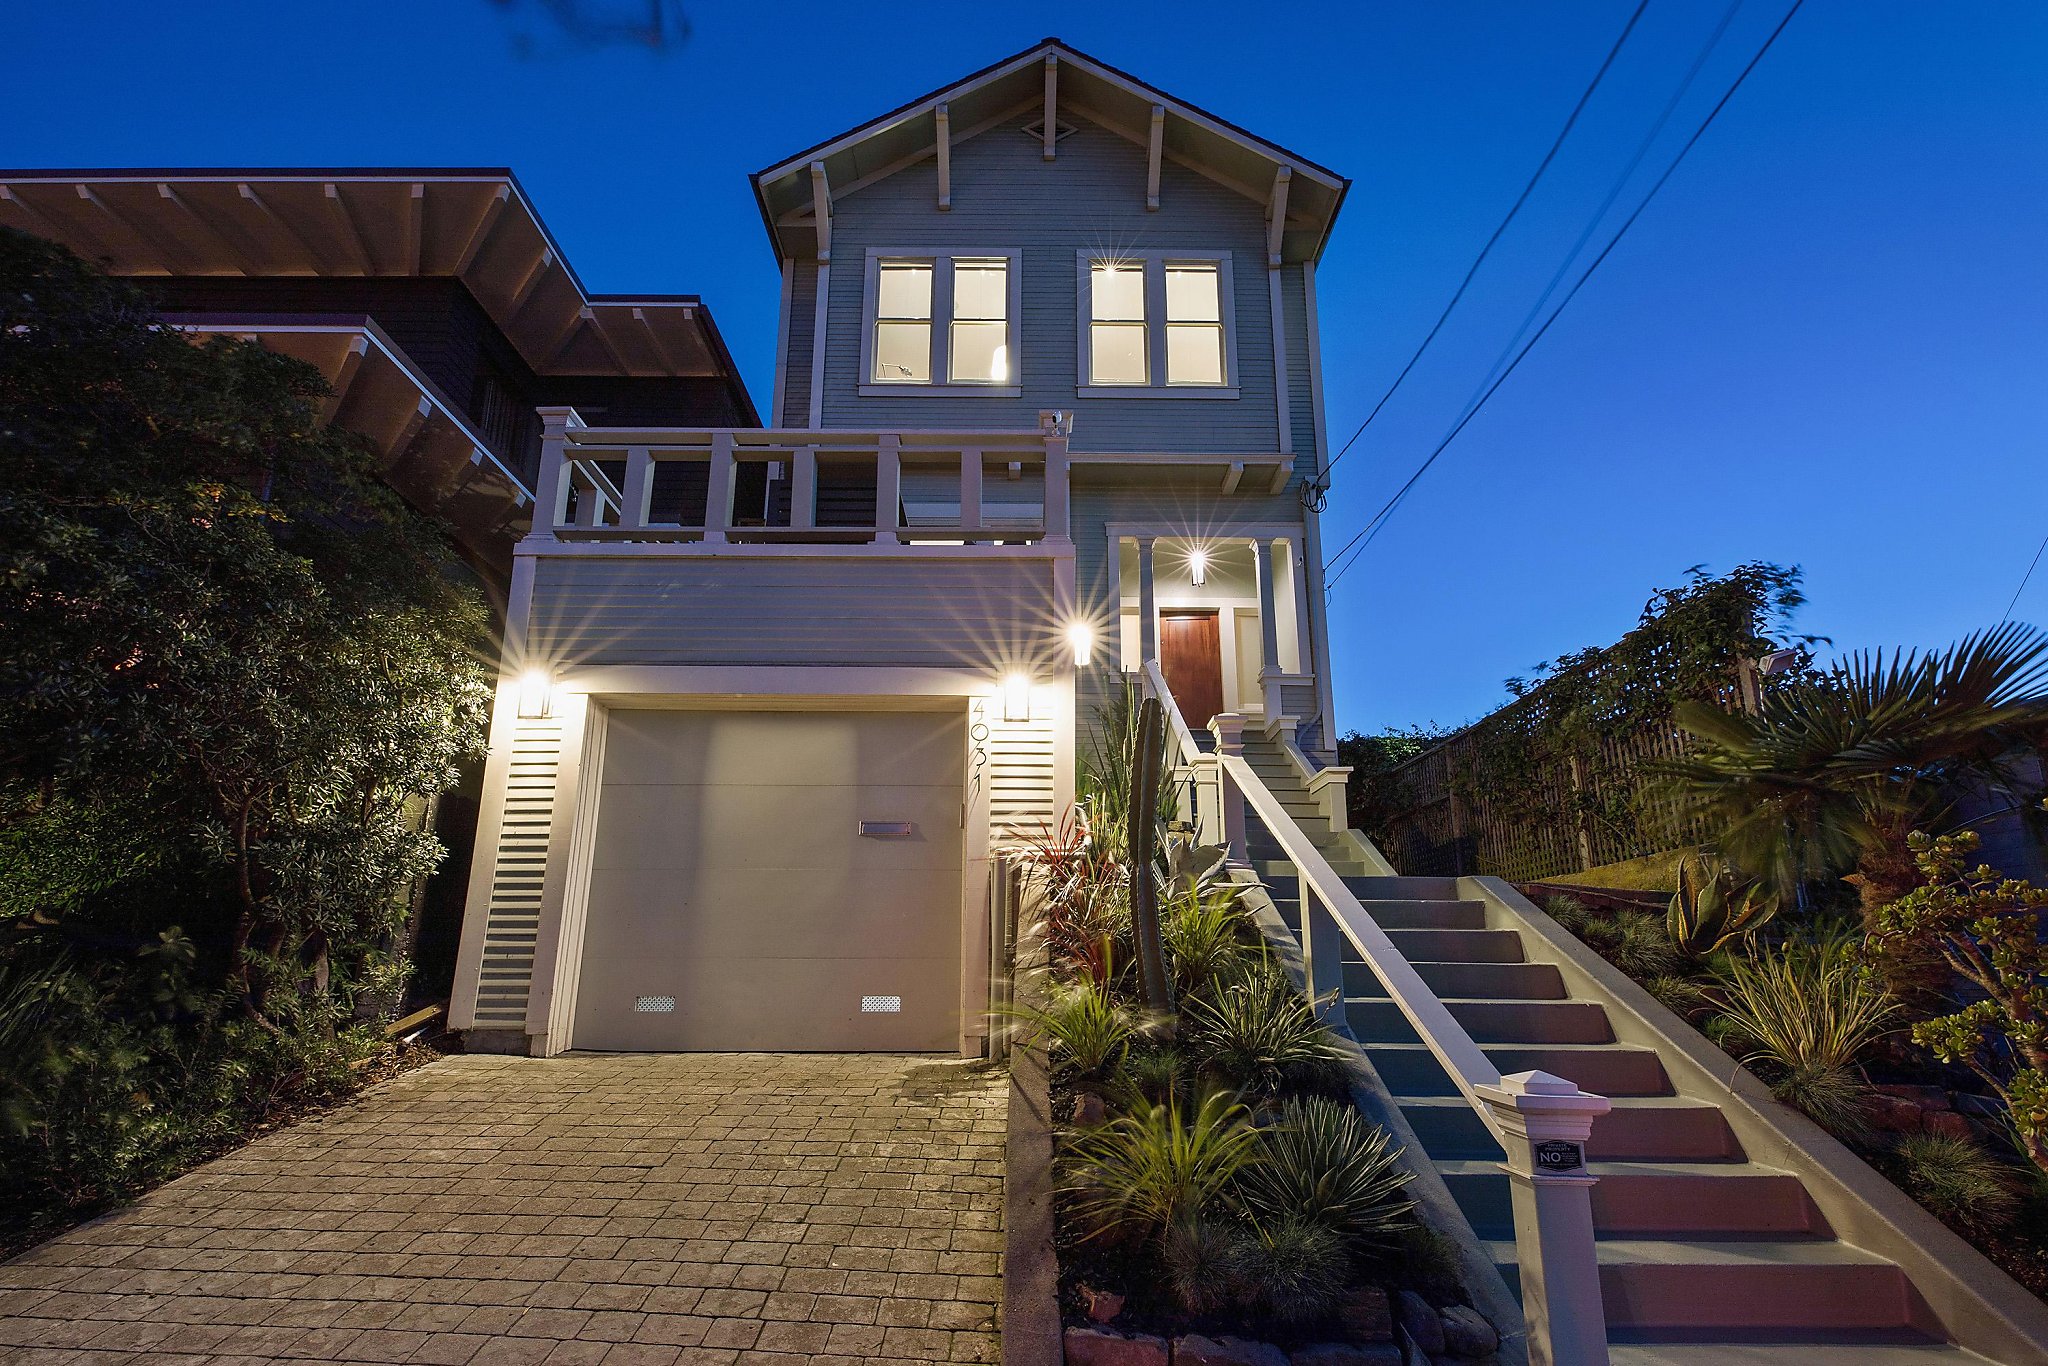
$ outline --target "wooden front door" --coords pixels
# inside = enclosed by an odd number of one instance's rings
[[[1160,665],[1169,688],[1188,726],[1198,730],[1205,728],[1210,720],[1223,709],[1219,614],[1213,611],[1163,611],[1159,625]]]

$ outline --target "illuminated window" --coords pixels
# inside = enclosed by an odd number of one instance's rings
[[[1163,397],[1168,391],[1218,398],[1237,398],[1230,260],[1226,253],[1190,257],[1162,251],[1142,251],[1113,257],[1081,253],[1082,287],[1079,381],[1083,395],[1110,396],[1120,391],[1139,390]]]
[[[1225,382],[1223,325],[1220,304],[1219,275],[1217,263],[1167,262],[1164,269],[1166,305],[1166,379],[1168,384],[1220,385]]]
[[[953,262],[953,303],[950,342],[949,380],[956,383],[1009,383],[1011,372],[1008,339],[1008,262],[1002,259],[984,260],[956,258]]]
[[[930,383],[931,371],[933,267],[930,262],[896,260],[881,262],[877,282],[872,378],[875,383]]]
[[[869,394],[887,391],[961,396],[978,392],[1014,395],[1018,380],[1017,327],[1020,252],[915,255],[870,248],[865,300],[866,334],[862,389]]]
[[[1092,264],[1090,275],[1090,383],[1101,385],[1144,385],[1148,377],[1145,307],[1145,271],[1143,263],[1099,259]]]

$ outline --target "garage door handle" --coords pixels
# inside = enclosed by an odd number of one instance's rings
[[[864,820],[859,822],[859,834],[864,837],[904,837],[912,835],[914,831],[913,823],[908,821],[874,821]]]

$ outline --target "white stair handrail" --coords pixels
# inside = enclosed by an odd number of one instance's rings
[[[1303,884],[1303,915],[1310,913],[1307,894],[1312,892],[1358,951],[1395,1004],[1498,1140],[1501,1126],[1478,1096],[1478,1087],[1500,1085],[1501,1073],[1400,952],[1241,754],[1223,754],[1220,763],[1296,869]]]

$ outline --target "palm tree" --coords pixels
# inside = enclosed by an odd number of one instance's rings
[[[1697,742],[1692,755],[1658,766],[1683,807],[1720,827],[1719,851],[1736,866],[1790,894],[1801,884],[1822,877],[1852,875],[1866,914],[1919,884],[1906,838],[1912,831],[1944,827],[1959,786],[1975,786],[2029,807],[2037,797],[2013,757],[2037,752],[2048,737],[2048,635],[2020,623],[2005,623],[1939,651],[1856,652],[1825,673],[1806,675],[1769,691],[1754,715],[1731,714],[1699,701],[1678,704],[1674,718]]]

